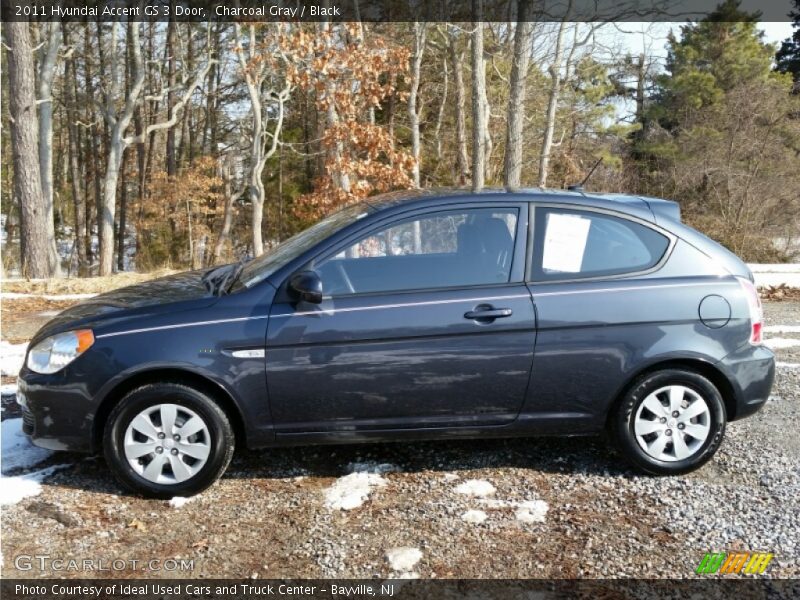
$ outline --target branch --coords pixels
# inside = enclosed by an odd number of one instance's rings
[[[165,121],[149,125],[137,136],[131,136],[124,138],[125,145],[129,145],[139,143],[144,143],[151,133],[160,130],[167,129],[174,126],[178,120],[178,113],[189,100],[196,89],[201,87],[203,81],[207,75],[212,65],[218,62],[216,59],[210,59],[202,70],[198,72],[193,82],[186,90],[183,95],[179,100],[172,108],[170,118]]]

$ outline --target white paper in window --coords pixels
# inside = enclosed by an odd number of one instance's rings
[[[571,273],[576,273],[580,271],[587,242],[588,234],[591,223],[590,219],[574,215],[558,214],[550,213],[548,217],[545,239],[542,266],[543,270]]]

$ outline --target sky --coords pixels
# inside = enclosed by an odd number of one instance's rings
[[[774,43],[780,43],[785,39],[791,37],[793,30],[791,22],[763,22],[759,24],[759,28],[764,31],[766,41]]]
[[[679,22],[633,22],[629,23],[620,23],[618,27],[619,32],[615,32],[615,37],[635,55],[649,48],[649,53],[654,53],[661,56],[666,56],[665,44],[668,32],[672,29],[677,32],[683,23]],[[779,46],[783,40],[792,36],[793,30],[791,22],[760,22],[758,27],[764,34],[765,41]]]

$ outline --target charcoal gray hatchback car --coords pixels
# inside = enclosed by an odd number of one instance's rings
[[[754,414],[767,400],[774,377],[774,355],[761,344],[762,310],[751,272],[736,256],[682,223],[676,203],[646,197],[535,190],[514,193],[441,190],[388,194],[342,210],[251,261],[176,275],[104,294],[64,311],[41,329],[30,344],[19,387],[25,430],[37,445],[55,450],[103,451],[111,470],[125,486],[154,498],[194,494],[206,488],[224,473],[236,444],[251,447],[434,438],[608,434],[623,456],[643,471],[655,474],[681,474],[705,464],[719,448],[727,422]]]

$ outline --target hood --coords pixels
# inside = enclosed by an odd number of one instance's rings
[[[202,276],[211,269],[205,269],[180,273],[125,287],[96,296],[87,301],[82,305],[102,305],[119,308],[137,308],[159,304],[164,304],[213,296],[202,281]]]
[[[44,326],[33,339],[36,340],[73,326],[77,327],[86,326],[102,318],[126,315],[132,311],[138,316],[149,313],[148,307],[205,299],[210,302],[217,299],[206,287],[202,280],[202,276],[211,269],[205,269],[180,273],[125,287],[93,297],[63,311]]]

